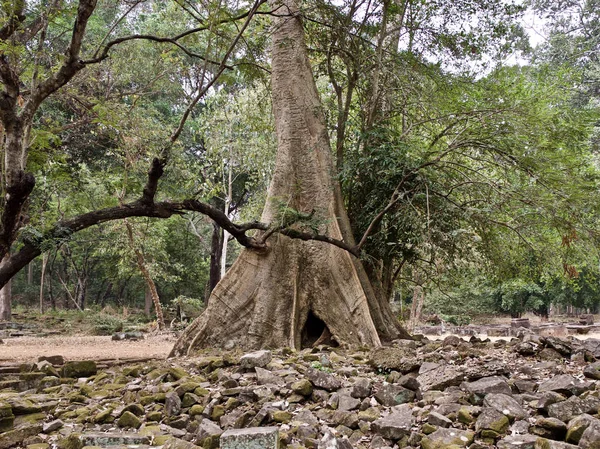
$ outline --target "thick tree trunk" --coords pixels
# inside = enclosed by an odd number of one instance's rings
[[[212,293],[207,311],[187,328],[174,347],[172,355],[190,354],[197,348],[208,346],[240,346],[250,348],[287,346],[299,348],[330,333],[333,340],[345,344],[381,345],[370,311],[370,307],[352,256],[339,248],[322,242],[293,240],[280,235],[269,239],[269,251],[263,254],[245,249]],[[340,203],[339,188],[334,180],[330,148],[323,112],[308,58],[303,29],[295,0],[283,0],[280,4],[272,0],[271,6],[281,12],[281,16],[274,19],[272,54],[272,79],[273,105],[278,141],[278,150],[274,175],[261,221],[277,225],[282,205],[306,213],[313,212],[325,222],[327,235],[341,240],[343,233],[336,217],[343,208]]]

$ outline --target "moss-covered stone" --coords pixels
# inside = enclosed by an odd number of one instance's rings
[[[114,408],[110,407],[95,415],[93,419],[93,422],[99,424],[109,423],[114,421],[114,417],[112,415],[113,409]]]
[[[63,376],[71,378],[89,377],[97,374],[97,367],[95,361],[71,361],[66,363],[63,367]]]
[[[426,435],[428,435],[436,431],[437,429],[437,427],[428,423],[424,423],[422,427],[422,432]]]
[[[139,401],[142,406],[145,406],[154,403],[164,403],[166,399],[166,394],[164,393],[157,393],[150,395],[146,396],[142,396]]]
[[[213,421],[218,421],[225,413],[225,409],[223,405],[217,405],[213,407],[210,417]]]
[[[0,402],[0,432],[4,432],[11,429],[13,427],[14,419],[14,415],[11,407],[8,403]]]
[[[297,394],[299,394],[305,397],[307,397],[311,395],[313,391],[313,387],[311,382],[307,379],[302,379],[293,383],[291,386],[292,391]]]
[[[188,408],[197,403],[200,399],[198,396],[193,393],[187,392],[183,395],[181,402],[182,407],[187,408]]]
[[[149,422],[159,422],[162,418],[162,413],[158,411],[150,411],[146,416],[146,420]]]
[[[183,378],[188,376],[188,374],[183,368],[179,367],[171,367],[168,372],[170,377],[174,380],[177,381]]]
[[[292,417],[291,413],[287,411],[281,410],[277,410],[272,413],[272,418],[274,422],[287,424],[288,423],[289,423]]]
[[[194,416],[201,415],[203,412],[205,408],[205,407],[199,404],[196,404],[192,406],[189,411],[190,416]]]
[[[460,423],[466,424],[470,424],[475,420],[471,413],[466,408],[462,408],[458,410],[457,418]]]
[[[145,410],[144,407],[139,404],[135,403],[126,406],[123,411],[128,411],[132,413],[137,416],[141,416],[145,414]]]
[[[138,417],[129,411],[125,411],[119,418],[117,421],[117,426],[124,428],[133,428],[137,429],[141,426],[142,422]]]
[[[209,395],[210,392],[206,389],[201,387],[199,387],[194,390],[194,394],[201,397],[205,397],[205,396]]]
[[[81,439],[79,434],[74,433],[58,441],[57,445],[58,449],[82,449],[84,445]]]

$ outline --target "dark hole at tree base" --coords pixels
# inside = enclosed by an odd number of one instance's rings
[[[325,323],[311,311],[309,311],[307,318],[301,333],[301,348],[311,348],[323,344],[333,346],[338,346],[337,341],[332,337],[331,333]]]

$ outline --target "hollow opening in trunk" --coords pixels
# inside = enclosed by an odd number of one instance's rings
[[[326,324],[311,311],[309,311],[306,321],[302,330],[301,337],[302,335],[301,344],[301,348],[309,348],[323,344],[333,346],[337,346],[337,344]]]

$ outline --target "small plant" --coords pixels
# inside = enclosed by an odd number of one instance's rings
[[[124,329],[125,322],[122,318],[104,313],[101,313],[94,316],[92,320],[92,327],[94,335],[111,335]]]

